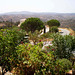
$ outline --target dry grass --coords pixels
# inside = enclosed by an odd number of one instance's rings
[[[69,32],[73,34],[71,35],[75,35],[75,31],[74,31],[70,28],[67,30],[71,31]]]

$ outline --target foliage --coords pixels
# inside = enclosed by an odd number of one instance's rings
[[[36,31],[32,33],[31,32],[27,33],[29,34],[29,40],[32,40],[34,44],[37,44],[39,42],[41,31],[40,33],[37,29]]]
[[[44,25],[42,21],[38,18],[29,18],[25,20],[26,21],[21,24],[21,28],[27,31],[28,33],[29,31],[34,32],[35,30],[39,30],[39,31],[44,28]]]
[[[72,69],[72,63],[67,59],[63,59],[65,58],[61,59],[58,59],[56,60],[55,71],[56,74],[54,75],[59,74],[57,75],[61,74],[59,75],[64,75],[66,71]]]
[[[48,38],[52,39],[56,36],[60,34],[58,33],[52,33],[48,32],[43,34],[40,36],[41,39]]]
[[[50,34],[49,33],[45,33],[41,35],[40,38],[42,39],[46,38],[50,38]]]
[[[74,63],[73,68],[75,71],[75,65]]]
[[[55,54],[56,50],[56,48],[52,46],[47,46],[46,49],[47,52],[50,52],[48,51],[53,52],[55,62],[54,60],[54,64],[51,65],[54,67],[50,68],[50,70],[52,75],[64,75],[65,73],[66,72],[71,69],[72,69],[72,62],[67,59],[64,58],[60,59],[55,56],[56,52]]]
[[[70,58],[72,55],[72,51],[74,51],[75,49],[75,36],[67,35],[63,36],[61,35],[57,35],[56,37],[55,35],[53,42],[53,46],[57,49],[55,51],[57,58],[66,58],[70,59]]]
[[[53,19],[48,21],[47,22],[47,23],[50,27],[55,26],[59,27],[60,26],[60,22],[57,20]]]
[[[34,75],[32,74],[38,75],[42,75],[49,74],[50,73],[50,69],[52,66],[54,59],[53,52],[49,52],[43,51],[41,49],[41,45],[40,47],[41,43],[36,44],[38,45],[25,44],[17,46],[18,61],[20,63],[18,63],[16,68],[14,69],[17,71],[18,75],[26,75],[24,74],[31,75],[29,74]]]
[[[34,75],[34,74],[37,75],[63,75],[66,73],[64,72],[72,68],[71,64],[72,66],[72,63],[67,59],[56,59],[55,55],[54,57],[55,51],[55,49],[54,49],[50,47],[51,48],[47,47],[46,46],[46,50],[42,50],[40,45],[42,44],[40,43],[36,44],[38,45],[32,45],[27,43],[25,44],[24,44],[17,46],[17,50],[15,51],[17,51],[18,59],[15,59],[19,61],[18,62],[17,67],[15,67],[15,72],[19,75],[26,75],[24,74],[31,75],[29,74]],[[51,51],[48,50],[49,48],[50,50]]]
[[[49,32],[53,33],[56,32],[54,33],[58,32],[58,27],[56,26],[54,26],[50,28],[49,31]]]
[[[23,39],[23,38],[25,34],[26,33],[21,30],[17,28],[12,28],[10,29],[1,29],[0,32],[0,65],[2,68],[2,72],[3,74],[9,70],[9,72],[12,68],[11,64],[12,62],[15,67],[15,63],[14,64],[11,60],[13,59],[15,61],[14,59],[15,59],[17,55],[16,54],[16,46],[20,44],[22,39]]]
[[[4,21],[2,22],[5,25],[3,26],[4,28],[11,27],[16,24],[14,22],[12,22],[12,19],[10,21]],[[5,27],[4,26],[5,26]]]
[[[64,75],[66,70],[71,69],[71,67],[72,63],[68,60],[72,55],[72,51],[74,51],[75,49],[75,36],[69,35],[64,36],[60,35],[58,34],[60,33],[46,33],[42,35],[40,35],[41,32],[36,31],[33,33],[29,32],[29,37],[31,38],[28,38],[34,41],[34,45],[32,45],[28,43],[24,42],[24,38],[26,33],[22,29],[13,27],[12,28],[6,29],[1,29],[0,32],[0,65],[2,68],[2,70],[5,74],[5,71],[11,71],[14,67],[15,72],[19,75],[35,75],[33,74],[38,75]],[[50,38],[54,39],[52,43],[53,44],[52,46],[48,46],[43,50],[42,51],[43,43],[38,39],[42,39],[44,38]],[[38,43],[39,42],[41,43]],[[66,58],[68,59],[65,59]]]

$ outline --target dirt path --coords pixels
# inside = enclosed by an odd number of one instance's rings
[[[63,35],[69,35],[70,33],[70,31],[66,29],[60,28],[58,29],[62,31],[60,32],[62,36]]]

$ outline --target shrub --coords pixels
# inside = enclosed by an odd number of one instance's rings
[[[35,75],[33,74],[38,75],[49,75],[47,74],[52,75],[64,75],[67,70],[71,69],[71,67],[72,63],[67,59],[55,59],[54,53],[55,51],[55,49],[49,47],[49,48],[46,49],[49,49],[50,48],[50,51],[45,50],[41,50],[40,44],[42,43],[40,43],[36,45],[32,45],[27,43],[28,44],[24,44],[17,46],[17,50],[16,50],[18,55],[18,59],[15,60],[18,60],[18,63],[16,63],[17,65],[15,68],[15,70],[18,75],[22,75],[20,74],[25,75],[25,74],[30,75],[28,74]]]
[[[70,59],[70,58],[72,55],[72,51],[74,51],[75,49],[75,37],[70,35],[66,35],[64,36],[60,35],[56,35],[54,38],[53,42],[53,46],[56,48],[55,53],[58,58],[65,58]]]
[[[15,67],[15,62],[13,63],[13,59],[15,61],[15,58],[17,58],[16,50],[16,46],[20,44],[21,42],[21,41],[25,35],[25,32],[21,32],[23,31],[17,28],[11,28],[13,29],[9,28],[11,29],[1,29],[0,32],[0,65],[2,68],[2,74],[4,74],[6,72],[11,70],[13,66],[10,64],[14,63],[13,64]]]
[[[70,70],[71,68],[72,70],[72,63],[67,59],[63,59],[65,58],[61,59],[58,59],[56,60],[55,71],[56,74],[64,75],[66,71]]]
[[[39,37],[42,39],[48,38],[52,39],[56,36],[60,34],[58,33],[52,33],[48,32],[43,34]]]
[[[54,33],[55,31],[55,33],[58,32],[58,27],[56,26],[54,26],[50,28],[49,31],[50,32]]]
[[[54,56],[53,56],[52,52],[48,52],[42,51],[40,45],[42,44],[40,43],[36,45],[27,44],[19,45],[17,48],[18,59],[17,59],[19,63],[18,63],[16,68],[15,68],[17,73],[19,74],[17,75],[23,75],[27,74],[27,75],[31,74],[31,75],[35,74],[38,75],[36,74],[40,75],[49,74],[47,73],[51,70],[50,69],[52,66],[54,60]]]
[[[40,33],[37,29],[36,31],[32,33],[31,32],[27,33],[29,34],[29,40],[32,40],[34,44],[37,44],[39,41],[40,37],[39,37],[41,33],[41,31]]]

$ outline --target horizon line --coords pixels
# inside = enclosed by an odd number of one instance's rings
[[[62,14],[66,14],[75,13],[75,12],[50,12],[46,11],[48,12],[44,11],[39,11],[41,12],[35,11],[7,11],[9,12],[4,12],[0,13],[0,14],[4,14],[13,13],[25,12],[36,13],[55,13],[58,14],[56,13]]]

